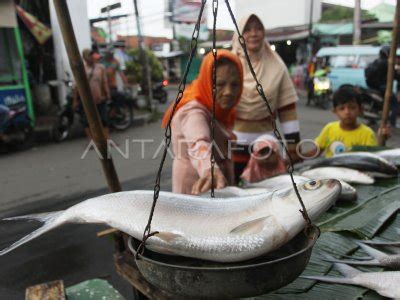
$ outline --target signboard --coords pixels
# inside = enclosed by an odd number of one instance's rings
[[[16,17],[15,8],[13,0],[0,0],[0,27],[11,28],[17,27],[17,22]]]
[[[182,23],[193,24],[197,23],[198,16],[200,9],[202,5],[201,0],[172,0],[172,21],[176,23]],[[202,18],[200,22],[206,24],[207,9],[204,9]]]
[[[195,25],[196,24],[187,24],[184,23],[180,24],[176,24],[175,27],[175,34],[177,38],[180,38],[191,39]],[[208,40],[209,34],[208,27],[207,29],[207,24],[201,24],[201,25],[199,33],[199,40]]]
[[[202,0],[170,0],[172,4],[171,6],[172,10],[172,20],[175,24],[175,33],[177,38],[184,37],[182,38],[191,39],[195,24],[197,23],[198,16],[202,5]],[[200,29],[199,36],[199,40],[207,40],[209,35],[207,25],[207,7],[205,7],[202,16]]]
[[[15,89],[10,89],[0,90],[0,104],[10,107],[17,106],[15,105],[19,105],[22,103],[26,103],[25,89],[21,88],[17,88]]]
[[[114,4],[101,8],[101,13],[103,13],[119,8],[121,8],[121,3],[119,2]]]

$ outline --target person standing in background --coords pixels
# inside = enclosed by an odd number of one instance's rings
[[[105,67],[95,61],[99,61],[99,55],[92,50],[88,49],[84,49],[82,53],[86,73],[91,91],[92,96],[95,103],[97,107],[103,126],[105,135],[108,140],[109,136],[108,121],[107,112],[107,100],[111,97],[107,79]],[[84,128],[85,132],[89,139],[92,139],[92,135],[90,131],[89,125],[85,114],[83,108],[77,89],[75,87],[74,92],[73,103],[73,107],[81,116],[81,121]]]
[[[284,63],[277,53],[271,49],[270,45],[265,39],[265,29],[261,21],[254,13],[240,20],[239,29],[242,33],[246,43],[251,62],[257,77],[264,90],[266,96],[270,103],[273,113],[278,116],[283,133],[294,160],[297,160],[296,151],[296,146],[300,139],[300,131],[296,105],[298,98],[297,94],[286,67]],[[239,103],[237,107],[237,113],[234,128],[234,132],[237,137],[237,146],[234,153],[235,171],[235,178],[238,181],[242,172],[250,159],[251,145],[259,136],[266,134],[271,134],[273,129],[270,114],[264,101],[258,93],[256,87],[256,83],[251,73],[243,51],[238,39],[238,35],[236,33],[233,38],[232,49],[233,53],[239,56],[244,70],[244,83],[243,92]]]

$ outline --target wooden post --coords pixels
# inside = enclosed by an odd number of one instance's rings
[[[66,0],[54,0],[54,4],[58,20],[67,52],[69,60],[76,83],[77,87],[89,125],[90,130],[94,141],[102,157],[100,160],[102,164],[103,169],[110,191],[115,192],[121,191],[121,186],[111,157],[108,152],[108,144],[106,138],[96,105],[93,100],[88,80],[87,79],[82,59],[80,55],[73,28]]]
[[[395,72],[394,68],[396,57],[397,46],[399,25],[400,5],[400,0],[397,0],[396,9],[393,27],[392,36],[391,48],[388,62],[388,66],[387,81],[384,99],[384,105],[382,114],[382,118],[380,127],[382,128],[386,127],[387,122],[390,109],[391,99],[393,91],[393,84],[394,72]],[[378,141],[380,146],[385,146],[386,142],[386,136],[378,135]]]
[[[121,186],[112,160],[107,151],[107,142],[96,106],[93,100],[91,92],[82,60],[79,51],[75,37],[66,0],[53,0],[67,52],[70,63],[76,82],[77,86],[89,124],[94,141],[102,156],[101,162],[107,181],[109,188],[112,192],[116,192],[121,191]],[[165,299],[165,294],[152,286],[142,277],[135,264],[131,264],[131,267],[128,272],[135,275],[128,281],[136,288],[143,292],[147,297],[152,298],[156,295],[155,299]],[[117,251],[122,251],[117,245],[123,243],[123,239],[119,233],[116,238]]]

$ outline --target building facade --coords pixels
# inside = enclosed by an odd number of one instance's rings
[[[311,5],[312,7],[312,18],[313,22],[317,22],[321,16],[321,0],[243,0],[236,0],[235,13],[239,21],[244,16],[255,12],[262,20],[266,29],[270,29],[280,27],[302,25],[310,23],[311,11]]]

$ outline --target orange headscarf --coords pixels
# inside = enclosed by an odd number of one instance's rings
[[[206,106],[211,113],[213,108],[212,85],[212,77],[214,58],[211,51],[204,58],[201,65],[198,77],[187,87],[181,100],[177,106],[175,113],[182,107],[189,102],[195,100]],[[232,128],[235,119],[236,113],[235,107],[238,103],[242,94],[243,78],[243,70],[242,65],[238,57],[228,50],[218,49],[217,52],[217,60],[224,58],[228,59],[234,63],[240,75],[240,82],[241,88],[233,108],[228,110],[222,109],[216,102],[215,109],[215,115],[217,120],[228,128]],[[162,122],[162,126],[164,129],[167,125],[173,109],[174,103],[172,103],[164,115]]]

